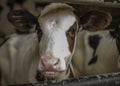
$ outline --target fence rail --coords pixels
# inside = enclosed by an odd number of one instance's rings
[[[11,86],[120,86],[120,73],[113,73],[109,74],[104,74],[93,76],[88,76],[90,77],[84,76],[86,77],[73,78],[65,80],[60,82],[56,81],[51,81],[42,83],[38,83],[32,84],[30,83],[28,84],[14,85]]]
[[[49,3],[52,2],[57,3],[58,2],[69,3],[74,4],[87,5],[93,5],[105,7],[109,7],[120,8],[120,0],[39,0],[41,1],[36,0],[36,2],[40,2],[40,3],[44,2],[45,4],[45,2]]]

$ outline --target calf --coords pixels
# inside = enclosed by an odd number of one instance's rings
[[[79,32],[76,41],[77,39],[76,44],[76,46],[74,54],[72,58],[72,64],[75,78],[76,77],[89,75],[93,75],[106,73],[119,72],[120,70],[117,65],[117,63],[119,56],[119,51],[118,53],[119,46],[116,45],[116,40],[117,40],[114,35],[118,33],[114,33],[115,31],[110,30],[106,30],[102,31],[92,32],[86,30],[82,30],[84,31]]]
[[[101,12],[95,11],[91,11],[89,12],[83,16],[82,16],[80,20],[84,30],[79,32],[77,35],[76,47],[74,53],[72,61],[72,67],[71,65],[73,72],[74,76],[77,77],[87,75],[93,75],[105,73],[118,72],[120,71],[119,67],[120,61],[119,63],[120,49],[120,31],[119,27],[115,27],[114,29],[108,28],[110,30],[104,30],[104,31],[102,30],[107,28],[110,23],[112,20],[112,16],[108,13]]]

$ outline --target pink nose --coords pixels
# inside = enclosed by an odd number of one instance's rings
[[[42,69],[42,71],[47,71],[58,70],[58,69],[60,65],[60,59],[56,58],[50,58],[52,59],[46,58],[44,58],[40,60],[40,64],[38,64],[42,66],[41,67],[40,69]]]

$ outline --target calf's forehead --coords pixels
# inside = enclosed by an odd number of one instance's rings
[[[64,30],[62,31],[67,31],[75,22],[76,21],[76,17],[73,12],[66,12],[62,11],[64,12],[59,12],[55,14],[51,14],[47,16],[41,17],[38,18],[39,23],[43,32],[45,31],[49,31],[47,30],[52,31],[59,29]]]

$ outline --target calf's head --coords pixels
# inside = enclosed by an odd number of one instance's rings
[[[40,17],[38,19],[39,24],[41,28],[40,28],[42,32],[41,41],[40,39],[39,47],[40,61],[39,59],[38,70],[40,70],[43,74],[43,75],[47,77],[54,78],[58,77],[61,73],[66,71],[67,69],[67,67],[71,59],[73,51],[74,51],[75,38],[75,34],[78,27],[77,22],[77,20],[75,14],[73,13],[74,9],[72,7],[65,4],[54,4],[47,6],[41,13]]]

